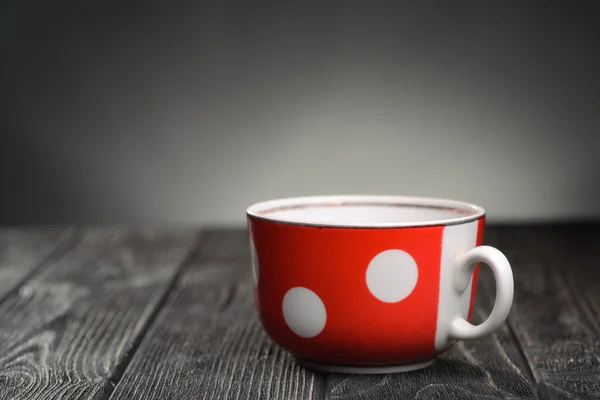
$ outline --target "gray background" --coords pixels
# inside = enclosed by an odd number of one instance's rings
[[[265,199],[297,195],[341,193],[400,194],[441,196],[475,202],[487,208],[490,221],[561,219],[600,216],[600,161],[598,155],[599,102],[598,7],[593,1],[546,4],[471,2],[412,2],[410,6],[399,3],[306,3],[296,6],[250,2],[223,2],[209,7],[198,2],[163,2],[161,6],[128,2],[27,2],[10,0],[0,12],[0,166],[2,173],[0,223],[114,223],[118,222],[243,224],[246,205]]]

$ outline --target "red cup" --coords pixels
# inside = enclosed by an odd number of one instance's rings
[[[352,373],[383,373],[407,371],[430,366],[439,354],[447,350],[458,340],[478,339],[492,333],[502,326],[510,311],[513,295],[513,276],[508,260],[498,249],[482,245],[485,211],[479,206],[452,200],[395,196],[316,196],[266,201],[249,206],[247,216],[258,317],[271,339],[295,356],[299,364],[308,368],[331,372]],[[477,287],[479,262],[487,264],[494,273],[496,281],[496,301],[488,319],[476,327],[470,323]]]

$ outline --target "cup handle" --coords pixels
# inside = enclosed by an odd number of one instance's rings
[[[494,275],[496,284],[496,296],[493,308],[487,319],[479,325],[473,325],[461,316],[455,316],[452,320],[449,327],[449,337],[458,340],[470,340],[484,337],[492,333],[501,327],[507,318],[513,301],[514,287],[513,273],[509,262],[503,253],[491,246],[479,246],[470,250],[460,258],[455,266],[453,281],[454,289],[460,293],[464,292],[467,288],[476,264],[481,262],[489,266]]]

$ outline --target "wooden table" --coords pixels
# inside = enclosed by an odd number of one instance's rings
[[[3,229],[0,234],[0,399],[275,399],[393,399],[600,398],[600,224],[577,224],[557,226],[489,226],[485,241],[502,249],[512,262],[515,276],[515,299],[509,320],[500,331],[486,339],[458,344],[429,369],[398,375],[358,376],[314,373],[298,367],[290,356],[267,339],[256,318],[246,233],[244,229],[68,228],[43,228]],[[491,274],[482,272],[475,316],[480,321],[489,311],[494,294]]]

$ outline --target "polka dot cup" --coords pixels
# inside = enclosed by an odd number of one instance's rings
[[[250,206],[247,211],[251,258],[258,314],[266,332],[275,342],[294,355],[300,364],[309,368],[332,372],[357,373],[383,373],[413,370],[431,365],[439,354],[450,348],[456,341],[481,338],[497,330],[507,318],[513,298],[513,278],[511,268],[505,256],[494,247],[482,246],[485,212],[478,206],[450,200],[393,196],[319,196],[267,201]],[[477,287],[479,262],[489,265],[496,278],[496,302],[488,319],[476,327],[470,323]]]

